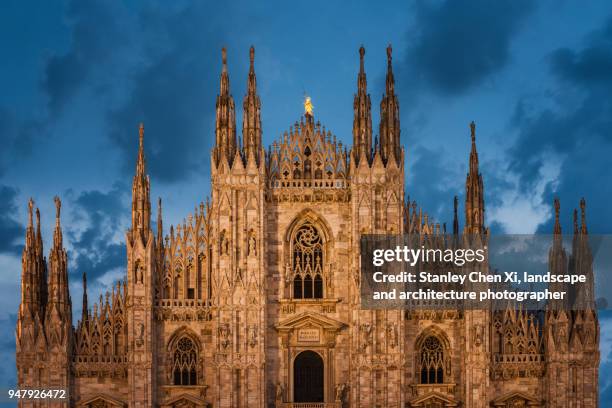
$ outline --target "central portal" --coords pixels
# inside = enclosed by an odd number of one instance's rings
[[[294,402],[324,402],[324,365],[323,360],[320,355],[312,351],[304,351],[297,355],[294,361]]]

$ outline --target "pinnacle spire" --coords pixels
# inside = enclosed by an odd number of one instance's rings
[[[394,92],[394,78],[392,68],[392,49],[390,44],[387,48],[387,63],[386,86],[385,93],[381,101],[380,110],[381,119],[380,124],[380,142],[383,161],[387,163],[389,159],[394,158],[399,165],[401,159],[400,136],[399,103],[397,97]]]
[[[234,158],[237,145],[235,127],[235,111],[234,100],[230,93],[229,78],[227,67],[227,52],[224,46],[222,50],[222,69],[220,81],[220,91],[216,103],[216,128],[215,132],[216,138],[216,143],[214,149],[214,157],[217,165],[223,156],[230,164]]]
[[[55,195],[54,199],[56,210],[56,222],[55,226],[53,244],[55,248],[62,248],[63,242],[63,236],[62,232],[60,219],[61,211],[61,201],[59,197]]]
[[[484,188],[482,176],[479,170],[478,154],[477,154],[475,130],[477,128],[473,120],[470,124],[471,140],[471,149],[469,161],[469,171],[466,178],[465,230],[467,234],[475,235],[484,232],[484,213],[485,209],[484,202]]]
[[[559,236],[561,235],[560,214],[560,202],[559,198],[555,198],[554,201],[555,216],[554,227],[554,234],[555,236]]]
[[[388,95],[390,94],[394,94],[394,78],[392,68],[392,48],[391,44],[389,44],[386,50],[387,56],[387,68],[386,87],[386,91]]]
[[[371,159],[372,141],[371,106],[370,96],[367,92],[367,81],[364,66],[364,61],[365,49],[362,45],[359,50],[360,62],[360,67],[357,80],[357,92],[354,97],[354,110],[353,133],[353,154],[356,165],[358,164],[362,154],[370,163]]]
[[[586,223],[586,202],[584,198],[581,198],[580,204],[581,214],[581,227],[580,231],[583,235],[588,233]]]
[[[34,202],[32,198],[30,198],[28,202],[28,228],[32,228],[33,226],[33,210]]]
[[[261,149],[261,121],[260,116],[261,104],[259,96],[257,95],[256,80],[254,65],[255,50],[252,45],[249,52],[250,65],[247,83],[247,92],[244,98],[243,105],[243,140],[245,159],[248,160],[251,154],[255,157],[256,162],[259,163],[259,153]]]
[[[71,303],[68,284],[67,259],[67,255],[63,246],[61,225],[60,221],[61,209],[61,201],[57,195],[54,199],[56,208],[56,223],[53,240],[53,246],[50,252],[49,259],[49,268],[50,270],[48,284],[48,304],[46,310],[46,319],[47,331],[61,323],[55,319],[60,319],[64,323],[68,323],[64,326],[67,331],[71,321]],[[53,340],[59,342],[66,342],[67,336]]]
[[[81,321],[84,322],[88,320],[88,307],[87,286],[87,279],[86,272],[83,272],[83,277],[82,275],[83,283],[83,288],[82,309],[82,317]]]
[[[146,163],[144,151],[144,125],[140,122],[139,129],[139,146],[136,170],[136,173],[133,179],[132,194],[132,229],[131,227],[132,240],[136,236],[140,236],[146,245],[150,228],[150,181],[146,171]]]

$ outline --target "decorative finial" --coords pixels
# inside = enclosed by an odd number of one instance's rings
[[[54,200],[56,208],[56,219],[58,223],[59,223],[61,208],[61,201],[59,197],[55,195]]]
[[[364,68],[364,61],[365,49],[362,44],[360,48],[359,47],[360,63],[360,71],[363,72]]]
[[[471,135],[472,142],[475,142],[475,132],[476,126],[474,121],[471,121],[470,125]]]
[[[574,209],[573,215],[574,233],[575,234],[579,233],[578,232],[578,228],[577,209]]]
[[[37,207],[36,211],[37,227],[39,233],[40,231],[40,212],[38,208]]]
[[[143,146],[144,132],[144,124],[141,122],[139,126],[139,146],[141,147]]]
[[[391,44],[389,44],[386,50],[387,51],[387,55],[388,63],[390,66],[392,59],[392,48]]]
[[[250,63],[251,67],[253,67],[254,61],[254,57],[255,51],[254,46],[251,46],[250,49]]]
[[[313,111],[314,107],[312,103],[311,98],[308,96],[306,96],[304,102],[305,115],[313,116]]]
[[[227,63],[227,52],[225,47],[223,47],[222,50],[222,63],[224,68],[226,67]]]
[[[28,211],[29,217],[28,226],[31,227],[32,227],[33,223],[33,210],[34,202],[32,198],[30,198],[28,202]]]

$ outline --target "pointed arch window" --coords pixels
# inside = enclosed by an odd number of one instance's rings
[[[420,384],[444,384],[444,370],[446,358],[445,351],[443,346],[439,338],[435,336],[428,336],[422,341],[417,359],[417,374],[420,379]]]
[[[300,226],[294,235],[291,252],[292,256],[293,286],[293,298],[298,299],[319,299],[324,297],[323,288],[323,269],[325,253],[323,240],[317,228],[311,222],[306,222]]]
[[[174,385],[188,386],[197,385],[197,368],[198,354],[196,346],[190,338],[186,337],[182,337],[177,343],[173,351],[173,364],[172,369],[173,371]]]

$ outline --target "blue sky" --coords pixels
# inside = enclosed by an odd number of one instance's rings
[[[605,1],[579,2],[543,0],[488,1],[356,2],[138,2],[73,1],[33,2],[7,0],[0,4],[0,143],[0,325],[6,334],[14,330],[27,198],[32,196],[41,209],[47,246],[51,237],[53,194],[64,198],[64,225],[69,256],[73,300],[81,297],[80,274],[87,270],[94,294],[122,275],[125,258],[123,235],[128,225],[130,184],[134,169],[138,122],[145,122],[146,147],[153,197],[163,197],[166,226],[178,222],[209,194],[209,152],[213,142],[214,108],[220,70],[220,48],[227,46],[231,88],[238,108],[245,92],[249,45],[256,46],[255,64],[262,107],[264,143],[269,144],[300,117],[304,92],[312,96],[316,117],[345,143],[350,143],[359,46],[366,47],[365,64],[373,108],[373,127],[378,129],[378,107],[383,91],[387,44],[391,43],[401,118],[401,138],[406,149],[407,193],[441,223],[451,219],[452,197],[463,193],[469,146],[469,121],[476,120],[478,145],[486,191],[487,221],[494,232],[526,233],[551,231],[552,197],[560,196],[564,229],[570,228],[571,212],[583,195],[586,199],[590,232],[610,233],[612,229],[610,160],[612,145],[612,5]],[[612,317],[602,317],[602,402],[612,399],[612,384],[606,381],[612,371]],[[0,345],[0,384],[14,384],[14,338],[5,335]]]

